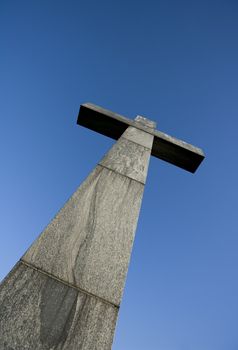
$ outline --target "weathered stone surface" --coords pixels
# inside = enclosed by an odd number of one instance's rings
[[[141,146],[134,142],[128,140],[123,137],[122,136],[102,160],[99,164],[100,164],[123,175],[127,176],[142,183],[145,183],[147,174],[147,170],[151,151],[143,146]]]
[[[134,142],[140,144],[140,145],[145,147],[151,149],[153,141],[153,137],[150,134],[138,129],[133,127],[128,127],[128,129],[124,132],[123,137],[124,138],[126,139]]]
[[[1,332],[0,341],[0,349],[4,350],[111,350],[111,346],[118,309],[95,298],[70,287],[20,263],[12,271],[4,282],[0,287],[0,328]]]
[[[142,116],[138,115],[135,119],[136,125],[143,126],[147,129],[147,128],[154,129],[156,128],[156,122],[148,119],[149,118],[146,118]],[[153,133],[153,130],[150,130],[150,132],[152,131]]]
[[[144,185],[98,165],[54,219],[25,254],[23,260],[61,279],[109,301],[117,305],[120,303],[126,275],[143,192]]]

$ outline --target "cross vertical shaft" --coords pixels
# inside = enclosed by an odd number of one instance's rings
[[[129,126],[110,150],[29,249],[0,286],[0,348],[4,350],[12,349],[59,350],[110,350],[126,277],[133,242],[143,194],[154,136],[155,123],[138,116],[135,121],[142,129]]]

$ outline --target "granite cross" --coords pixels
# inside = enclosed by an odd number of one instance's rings
[[[111,350],[114,331],[128,267],[138,217],[149,163],[150,154],[194,173],[204,157],[202,150],[156,130],[154,122],[140,116],[132,120],[89,103],[81,105],[78,120],[78,124],[118,140],[32,245],[1,284],[0,289],[0,349],[69,350]]]

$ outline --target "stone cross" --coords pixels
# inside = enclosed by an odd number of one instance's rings
[[[136,227],[149,163],[150,154],[194,173],[204,157],[202,150],[155,130],[155,123],[141,116],[131,120],[92,104],[85,104],[81,106],[78,118],[78,124],[118,140],[32,245],[1,284],[0,289],[0,350],[77,350],[110,350],[112,346],[113,336],[127,272]]]

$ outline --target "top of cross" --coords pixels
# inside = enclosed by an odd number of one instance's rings
[[[185,142],[177,139],[155,129],[156,123],[141,116],[137,116],[134,121],[116,113],[90,103],[81,104],[78,118],[78,124],[117,140],[129,126],[132,126],[148,133],[154,136],[154,139],[151,154],[156,157],[173,164],[193,173],[195,172],[205,156],[201,149]]]

